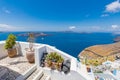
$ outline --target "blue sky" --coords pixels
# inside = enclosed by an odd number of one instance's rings
[[[84,32],[84,31],[91,32],[111,32],[120,31],[120,1],[118,0],[0,0],[0,31],[64,31],[68,30]]]

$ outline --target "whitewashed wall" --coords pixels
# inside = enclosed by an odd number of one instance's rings
[[[24,55],[25,57],[26,53],[26,49],[29,48],[29,43],[27,42],[23,42],[17,41],[17,45],[16,45],[18,52],[18,54]],[[38,47],[42,45],[43,44],[40,44],[34,43],[34,46],[33,46],[35,50],[37,46]]]
[[[27,42],[23,42],[17,41],[16,44],[17,42],[16,46],[17,50],[17,54],[24,55],[26,55],[26,50],[24,49],[29,48],[29,43]],[[4,47],[5,43],[5,41],[0,41],[0,58],[7,56],[7,52]],[[35,48],[41,46],[43,44],[36,44],[35,42],[34,47]]]
[[[44,45],[46,46],[46,50],[48,53],[52,52],[56,52],[62,56],[65,60],[69,60],[68,59],[71,61],[71,65],[70,69],[74,71],[78,70],[77,69],[77,59],[74,57],[73,57],[70,55],[54,47],[48,45]]]
[[[0,59],[6,56],[7,56],[7,52],[4,47],[5,42],[4,41],[0,41]]]
[[[21,42],[17,41],[17,45],[16,45],[18,53],[18,54],[23,55],[25,56],[26,54],[26,50],[24,49],[29,48],[29,43],[25,42]]]
[[[17,49],[17,54],[24,55],[25,55],[26,51],[25,52],[25,48],[28,48],[28,43],[24,42],[18,42],[18,40],[16,45]],[[4,58],[3,57],[7,56],[7,52],[5,48],[4,49],[5,41],[0,41],[0,58]]]
[[[70,57],[65,55],[64,52],[63,52],[59,50],[54,47],[48,45],[44,46],[46,47],[46,51],[49,53],[53,52],[57,52],[59,54],[65,59],[67,60],[67,59],[71,60],[71,58]]]
[[[44,45],[42,46],[43,45],[40,46],[35,48],[35,63],[36,63],[39,68],[41,63],[40,62],[40,61],[42,57],[44,52],[46,52],[46,49]]]

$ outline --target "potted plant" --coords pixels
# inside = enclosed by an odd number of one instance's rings
[[[51,53],[47,55],[45,62],[47,67],[51,67],[51,69],[56,69],[60,71],[61,69],[62,62],[64,61],[63,57],[55,52],[51,52]]]
[[[17,55],[17,51],[15,46],[16,42],[16,36],[12,34],[9,34],[9,35],[5,43],[5,46],[4,46],[8,53],[8,56],[11,57],[11,58],[16,56]]]
[[[52,65],[52,63],[51,58],[52,58],[50,54],[49,53],[46,57],[45,64],[46,67],[51,67]]]
[[[64,59],[59,55],[56,67],[59,72],[61,69],[62,64],[64,60]]]
[[[26,56],[28,60],[29,63],[34,63],[35,61],[34,55],[35,51],[33,47],[35,39],[34,36],[34,34],[32,33],[27,34],[29,35],[28,40],[27,40],[29,43],[29,48],[26,49]]]

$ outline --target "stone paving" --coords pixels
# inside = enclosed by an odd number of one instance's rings
[[[29,69],[29,68],[33,66],[34,64],[27,63],[29,62],[27,61],[26,57],[20,56],[19,56],[12,58],[6,57],[2,59],[0,59],[0,80],[14,80],[19,76]]]

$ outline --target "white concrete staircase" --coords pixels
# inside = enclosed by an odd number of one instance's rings
[[[34,72],[30,74],[26,80],[31,80],[38,74],[39,70],[37,69],[34,70],[36,71],[32,71]]]
[[[39,68],[37,70],[37,68],[25,79],[28,80],[50,80],[50,76],[49,76],[43,72],[43,70]]]
[[[51,80],[50,77],[49,75],[48,77],[48,75],[44,73],[42,68],[37,68],[37,66],[35,65],[32,67],[27,71],[16,79],[17,80]]]

